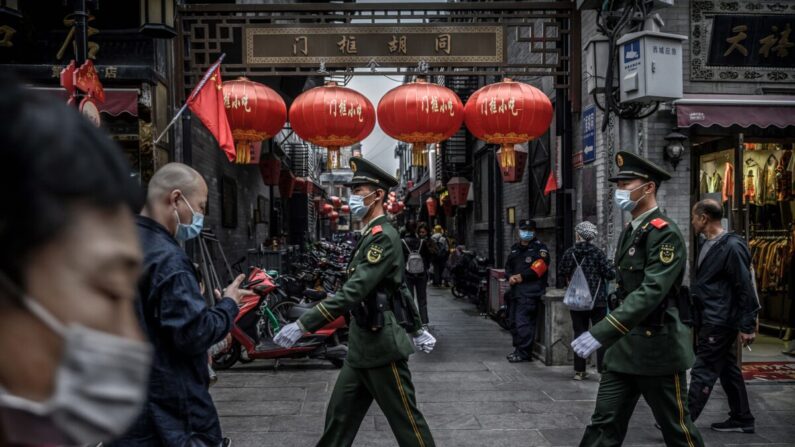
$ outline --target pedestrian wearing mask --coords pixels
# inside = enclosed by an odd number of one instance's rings
[[[240,274],[223,293],[215,291],[218,301],[214,307],[208,307],[201,293],[193,265],[179,243],[197,237],[201,233],[208,192],[206,183],[198,172],[184,164],[170,163],[158,170],[150,180],[146,204],[137,221],[144,254],[144,273],[138,285],[139,298],[136,306],[145,329],[155,349],[155,358],[150,381],[149,395],[145,410],[131,430],[113,446],[218,446],[224,442],[217,413],[208,389],[210,382],[207,360],[208,350],[227,336],[237,315],[240,299],[251,292],[239,288],[245,276]]]
[[[427,226],[424,226],[422,231],[423,237],[417,236],[417,225],[415,221],[409,221],[406,226],[405,230],[405,234],[402,239],[404,260],[406,260],[405,277],[406,284],[414,297],[418,305],[421,321],[426,330],[429,322],[427,307],[427,296],[428,266],[431,258],[430,247],[431,243],[427,237]]]
[[[604,252],[593,243],[598,233],[596,226],[592,222],[585,221],[575,226],[576,240],[575,246],[568,249],[561,259],[559,266],[559,274],[570,280],[577,267],[581,267],[587,281],[589,290],[594,301],[593,309],[589,311],[570,311],[575,339],[589,329],[589,325],[595,325],[605,317],[607,312],[607,296],[608,282],[616,277],[615,268],[607,258]],[[582,380],[587,377],[586,366],[586,359],[574,355],[574,367],[575,371],[574,380]],[[604,349],[600,347],[597,351],[597,370],[601,372],[604,353]]]
[[[508,361],[512,363],[528,361],[532,361],[532,354],[538,307],[547,287],[547,272],[549,264],[549,253],[546,245],[536,237],[536,223],[532,220],[526,219],[519,222],[519,241],[512,246],[505,267],[505,275],[510,285],[509,318],[515,351],[507,356]]]
[[[0,378],[0,446],[41,446],[94,444],[118,437],[133,423],[144,405],[152,353],[134,312],[135,287],[141,270],[142,257],[133,216],[141,206],[143,197],[120,148],[106,134],[63,103],[44,98],[4,77],[0,77],[0,226]]]
[[[687,258],[684,240],[676,224],[658,209],[657,192],[661,182],[671,179],[671,175],[653,163],[632,153],[621,151],[614,158],[620,171],[610,181],[618,184],[613,198],[617,207],[631,214],[632,220],[621,233],[615,259],[617,270],[617,294],[621,303],[601,321],[575,339],[571,345],[576,355],[585,359],[599,348],[606,347],[595,411],[579,446],[617,446],[623,443],[631,416],[640,396],[648,403],[660,427],[666,446],[698,447],[704,444],[689,415],[685,396],[686,370],[692,366],[694,358],[690,330],[681,321],[679,315],[680,292]]]
[[[703,410],[719,377],[728,400],[730,411],[728,420],[710,425],[713,430],[725,432],[730,431],[754,434],[754,417],[751,412],[744,380],[737,364],[736,345],[739,336],[740,343],[745,346],[754,342],[759,305],[753,285],[750,251],[746,242],[741,236],[726,231],[721,224],[723,213],[721,204],[708,198],[697,203],[693,206],[691,223],[695,232],[699,235],[699,250],[695,278],[691,291],[697,311],[696,323],[697,344],[696,361],[692,369],[688,400],[691,417],[695,421]]]
[[[431,447],[435,445],[428,425],[417,406],[408,360],[415,348],[429,354],[435,346],[436,339],[423,329],[410,293],[403,283],[405,264],[397,232],[384,214],[384,203],[388,189],[397,185],[397,180],[377,166],[359,157],[352,157],[349,163],[354,176],[347,185],[353,190],[349,200],[352,218],[363,222],[362,237],[347,268],[348,279],[336,294],[320,302],[296,322],[284,326],[274,338],[274,343],[290,348],[308,331],[314,331],[346,314],[351,315],[348,356],[339,374],[326,411],[325,428],[317,446],[341,447],[351,445],[374,399],[383,412],[400,446]],[[399,308],[412,315],[404,321],[398,319]]]

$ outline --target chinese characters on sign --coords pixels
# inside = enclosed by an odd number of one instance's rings
[[[583,163],[589,163],[595,161],[596,156],[595,151],[596,114],[595,106],[591,105],[582,110],[582,134],[583,144],[582,159]]]
[[[239,97],[237,94],[233,94],[228,92],[223,93],[224,105],[225,109],[234,109],[243,108],[245,112],[252,112],[248,102],[248,95],[243,95]]]
[[[481,107],[481,115],[488,116],[488,115],[503,114],[509,111],[512,116],[517,116],[522,109],[516,107],[515,98],[512,97],[506,102],[504,98],[500,98],[499,104],[496,97],[492,97],[491,99],[483,103]]]
[[[323,63],[328,66],[350,66],[357,63],[368,64],[374,57],[380,63],[392,63],[400,66],[409,65],[416,66],[418,59],[430,63],[444,63],[448,66],[472,66],[505,63],[504,40],[504,28],[500,25],[468,25],[446,26],[417,25],[379,26],[351,25],[347,26],[307,26],[302,28],[281,26],[249,27],[245,28],[245,63],[251,65],[313,66]]]
[[[795,23],[795,16],[789,15],[764,16],[717,15],[713,19],[712,35],[711,35],[708,61],[709,65],[732,66],[789,67],[795,67],[795,44],[792,40],[792,28]]]
[[[73,18],[74,14],[69,14],[64,18],[63,22],[65,26],[70,27],[70,29],[61,47],[55,57],[59,60],[63,59],[67,49],[74,40],[76,31],[76,20]],[[96,59],[96,56],[99,50],[99,46],[96,42],[87,42],[88,50],[87,59]],[[98,29],[89,26],[87,29],[87,36],[90,37],[99,33]],[[95,21],[95,17],[90,15],[87,20],[89,22]]]

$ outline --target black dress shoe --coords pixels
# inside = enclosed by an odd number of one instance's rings
[[[525,357],[516,353],[508,357],[508,361],[511,363],[527,362],[531,362],[533,358],[529,357]]]

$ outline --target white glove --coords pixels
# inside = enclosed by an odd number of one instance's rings
[[[284,326],[276,335],[273,340],[273,342],[285,348],[290,348],[303,336],[304,332],[299,326],[298,324],[294,322]]]
[[[419,331],[419,334],[413,337],[413,342],[416,348],[426,353],[430,353],[434,348],[436,343],[436,339],[427,331]]]
[[[600,342],[595,339],[590,332],[585,332],[572,342],[571,345],[574,351],[578,356],[582,358],[588,358],[591,354],[602,346]]]

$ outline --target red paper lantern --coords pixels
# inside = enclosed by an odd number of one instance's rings
[[[236,80],[223,82],[224,104],[232,133],[236,146],[237,157],[235,163],[246,164],[253,162],[252,151],[252,143],[260,142],[271,138],[282,129],[286,121],[287,113],[285,102],[278,93],[266,86],[241,77]],[[261,148],[254,148],[255,152]]]
[[[421,80],[400,86],[388,91],[378,104],[378,117],[379,125],[385,133],[393,138],[413,145],[412,150],[413,166],[427,166],[427,145],[437,143],[447,139],[459,130],[464,119],[463,106],[458,96],[448,88]]]
[[[340,207],[340,212],[343,214],[350,214],[350,206],[346,204],[345,204]]]
[[[546,133],[551,123],[553,111],[552,105],[548,97],[540,90],[527,84],[515,82],[507,78],[502,82],[486,86],[472,94],[465,107],[465,119],[467,127],[476,137],[489,143],[501,145],[499,161],[504,181],[512,182],[521,181],[526,159],[521,159],[517,156],[514,145],[526,143]]]
[[[339,209],[341,206],[341,199],[338,197],[336,196],[332,196],[329,198],[332,205],[335,209]]]
[[[466,179],[462,177],[453,177],[448,182],[447,186],[449,193],[449,200],[452,206],[466,206],[467,198],[470,186],[470,182]]]
[[[350,146],[360,141],[370,134],[375,124],[375,111],[370,100],[354,90],[339,86],[333,81],[324,86],[311,89],[298,96],[290,107],[289,115],[292,128],[299,137],[315,145],[328,148],[328,168],[333,169],[339,167],[339,151],[340,147]]]
[[[337,221],[339,217],[339,213],[336,211],[332,211],[329,216],[329,217],[332,222],[336,222]]]
[[[283,170],[280,174],[279,185],[280,197],[285,199],[289,199],[293,193],[296,181],[296,177],[291,171],[287,170]]]
[[[429,217],[435,217],[437,214],[437,204],[436,200],[432,197],[430,197],[425,201]]]
[[[321,213],[323,215],[329,215],[333,212],[334,212],[333,206],[330,204],[327,203],[322,206]]]
[[[269,186],[278,185],[280,180],[281,164],[281,160],[270,153],[261,159],[259,166],[260,171],[264,184]]]

